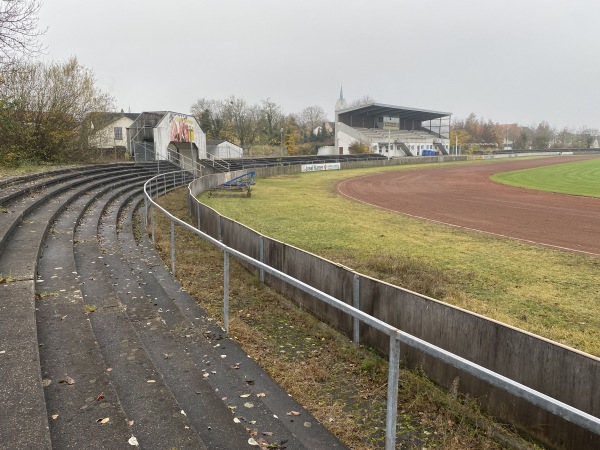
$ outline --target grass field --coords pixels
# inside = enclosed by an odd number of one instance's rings
[[[497,174],[491,177],[495,181],[509,185],[545,191],[577,195],[596,197],[600,197],[600,158],[589,160],[562,164],[538,168],[507,172]]]
[[[351,449],[374,450],[384,448],[387,374],[387,358],[363,346],[358,346],[260,282],[257,275],[246,270],[233,258],[230,270],[230,336],[286,390]],[[422,371],[402,369],[399,384],[398,448],[417,448],[463,450],[542,449],[529,438],[516,434],[513,428],[498,423],[481,412],[475,400],[458,392],[456,387],[447,392],[434,385]],[[176,229],[175,240],[178,273],[183,286],[218,323],[222,323],[223,299],[223,253],[185,229]],[[176,216],[190,222],[185,188],[160,197],[159,203]],[[166,265],[170,265],[170,222],[159,213],[155,218],[156,245]]]
[[[430,223],[348,200],[337,193],[336,184],[343,179],[389,170],[415,170],[414,166],[334,171],[259,179],[250,199],[221,199],[202,197],[202,201],[229,217],[241,222],[262,233],[350,267],[359,272],[408,288],[595,355],[600,357],[600,315],[598,278],[600,259],[546,248]]]

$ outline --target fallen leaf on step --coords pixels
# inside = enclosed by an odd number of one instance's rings
[[[266,396],[266,394],[262,392],[260,393],[259,394],[258,392],[257,397],[261,398]]]
[[[135,436],[132,436],[128,441],[129,444],[133,446],[139,446],[139,444]]]
[[[75,384],[75,380],[72,378],[68,376],[67,376],[65,380],[65,381],[68,385],[72,385]]]
[[[59,414],[54,414],[50,417],[54,420],[56,420],[59,416]]]
[[[108,417],[105,418],[97,419],[97,422],[101,424],[105,424],[109,422],[110,418]]]
[[[295,411],[291,411],[287,413],[287,415],[292,416],[297,416],[301,414],[300,412]]]
[[[147,380],[147,383],[156,383],[156,380],[154,380],[150,379],[152,380]]]

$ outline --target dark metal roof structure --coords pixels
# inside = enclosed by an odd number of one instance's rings
[[[420,122],[437,119],[444,117],[451,116],[453,113],[447,112],[435,111],[397,106],[378,103],[371,103],[373,104],[364,105],[339,111],[338,112],[339,117],[364,116],[368,117],[375,116],[397,117],[403,120]]]

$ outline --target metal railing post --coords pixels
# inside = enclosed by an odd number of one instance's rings
[[[219,215],[217,215],[217,239],[222,242],[221,221],[221,216]]]
[[[164,188],[163,195],[166,195],[167,193],[167,187],[166,172],[163,176],[163,186]]]
[[[197,211],[197,229],[200,230],[201,228],[201,208],[199,203],[196,203]]]
[[[398,394],[399,373],[400,361],[400,343],[396,337],[396,331],[390,334],[389,357],[388,386],[387,399],[386,428],[386,439],[385,450],[395,450],[397,422]]]
[[[229,334],[229,265],[230,267],[229,260],[229,253],[226,251],[224,251],[224,312],[223,310],[224,318],[224,324],[225,332]]]
[[[172,219],[170,223],[171,225],[171,262],[172,274],[175,275],[175,235],[174,222]]]
[[[264,236],[261,235],[259,238],[259,261],[264,264]],[[261,267],[260,272],[260,281],[263,285],[264,284],[265,276],[264,268],[263,270]]]
[[[360,279],[359,275],[355,273],[353,277],[353,307],[360,310]],[[354,344],[359,344],[360,338],[360,321],[358,317],[353,317],[353,340]]]
[[[151,207],[151,223],[152,239],[152,243],[155,244],[155,233],[154,214],[154,207]]]
[[[144,195],[144,226],[147,227],[148,223],[148,206],[147,197],[148,196]]]

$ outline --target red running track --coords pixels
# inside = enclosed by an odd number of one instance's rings
[[[587,155],[583,156],[559,156],[536,159],[521,160],[515,159],[468,165],[463,164],[385,173],[346,180],[338,184],[338,191],[347,197],[383,208],[421,218],[456,226],[564,249],[600,256],[600,198],[593,198],[544,192],[508,186],[493,182],[489,177],[496,173],[576,161],[599,157]]]

